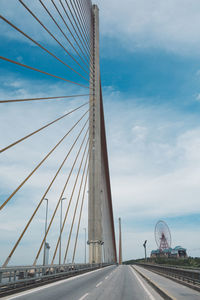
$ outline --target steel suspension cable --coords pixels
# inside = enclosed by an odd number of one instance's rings
[[[3,103],[7,103],[20,102],[31,101],[46,100],[58,99],[71,98],[75,98],[85,96],[90,96],[90,94],[83,94],[79,95],[75,95],[65,96],[47,97],[34,98],[18,99],[2,100],[0,100],[0,104]]]
[[[75,256],[77,244],[78,237],[79,233],[80,225],[82,214],[83,206],[85,198],[85,195],[87,182],[89,170],[89,169],[88,167],[87,174],[85,181],[83,194],[82,199],[80,211],[77,230],[75,241],[73,254],[72,261],[72,265],[74,262]]]
[[[85,48],[85,46],[82,41],[72,21],[63,4],[61,1],[62,0],[59,0],[67,17],[69,20],[77,36],[85,51],[87,52]],[[70,12],[70,13],[72,16],[73,18],[73,15],[71,11],[70,7],[66,0],[65,1],[65,2]],[[91,72],[91,68],[94,69],[92,65],[91,64],[87,67],[90,69],[90,74]],[[90,53],[88,56],[88,53],[85,54],[90,58]]]
[[[82,7],[83,15],[85,16],[86,22],[87,20],[89,24],[90,23],[90,19],[92,10],[92,5],[91,1],[87,1],[87,5],[85,5],[85,0],[83,1],[82,0],[78,1],[80,4],[81,9]]]
[[[47,154],[34,169],[21,183],[14,191],[4,202],[0,207],[0,210],[4,209],[3,208],[13,197],[22,187],[28,180],[36,171],[46,160],[54,151],[62,142],[70,133],[79,123],[86,115],[87,114],[89,110],[87,110],[82,116],[72,127],[59,141]]]
[[[94,74],[95,71],[94,60],[94,20],[92,8],[91,7],[90,14],[90,20],[89,24],[90,28],[90,54],[91,52],[90,59],[90,69],[92,66],[92,70]],[[95,75],[93,74],[93,78],[95,78]],[[92,73],[91,71],[90,73]]]
[[[90,25],[91,20],[92,6],[91,1],[87,1],[87,5],[84,5],[84,1],[80,0],[82,1],[79,1],[81,9],[82,7],[83,15],[84,15],[88,25],[89,23]]]
[[[85,5],[85,1],[79,0],[81,1],[77,1],[79,4],[83,13],[84,19],[86,20],[86,24],[89,24],[90,22],[90,18],[92,10],[92,6],[87,0],[87,5]]]
[[[89,21],[88,13],[84,14],[84,10],[81,4],[81,1],[76,0],[76,3],[79,9],[79,12],[81,16],[82,22],[88,37],[88,39],[90,39],[89,28],[88,23],[89,25],[88,19]]]
[[[72,233],[75,220],[76,216],[76,214],[79,202],[80,197],[83,184],[83,180],[85,175],[86,167],[88,162],[89,150],[88,153],[84,167],[83,174],[82,172],[81,182],[79,187],[78,196],[77,198],[74,212],[72,222],[70,229],[70,231],[67,244],[63,263],[64,264],[67,258],[67,256],[68,252],[71,239],[71,237]]]
[[[89,38],[87,32],[86,28],[85,30],[85,25],[82,19],[82,16],[80,12],[79,7],[77,4],[77,2],[73,1],[76,9],[77,15],[78,16],[77,19],[78,20],[79,18],[80,24],[79,24],[81,28],[82,26],[82,30],[85,34],[85,37],[88,45],[89,43]]]
[[[50,31],[37,17],[28,7],[22,0],[18,0],[25,8],[37,21],[46,31],[63,49],[79,66],[82,70],[88,74],[89,74],[83,67],[69,52],[58,40]]]
[[[69,39],[59,25],[48,9],[44,3],[43,4],[42,0],[39,0],[39,1],[44,8],[45,10],[51,18],[58,28],[68,42],[79,57],[81,58],[81,57],[78,52]],[[76,60],[75,60],[76,62],[78,61]]]
[[[90,54],[87,48],[87,44],[84,38],[83,37],[81,32],[74,17],[73,13],[67,1],[65,0],[65,4],[66,3],[72,17],[76,26],[76,27],[78,30],[80,34],[80,38],[81,37],[83,42],[85,45],[87,51],[86,51],[89,57],[90,55]]]
[[[64,219],[62,223],[61,231],[57,241],[56,247],[54,253],[51,264],[53,264],[56,256],[57,251],[60,241],[61,235],[63,231],[67,218],[71,204],[73,197],[74,193],[77,183],[82,166],[83,162],[86,152],[87,147],[89,142],[89,138],[88,141],[84,150],[84,151],[81,161],[78,171],[73,187],[72,192],[70,198],[70,200],[68,204]],[[88,155],[86,157],[86,162],[87,164]]]
[[[91,31],[90,33],[91,25],[90,27],[91,23],[91,18],[92,8],[88,6],[88,9],[86,9],[85,5],[83,5],[82,1],[76,1],[79,3],[81,14],[82,12],[83,20],[85,20],[85,25],[87,29],[88,34],[90,42],[90,48],[91,46]]]
[[[10,59],[2,56],[0,56],[0,60],[1,59],[5,61],[7,61],[14,64],[19,65],[28,69],[30,69],[37,72],[50,76],[55,78],[60,79],[67,82],[80,86],[85,88],[89,88],[89,87],[72,81],[61,77],[44,71],[27,65],[21,63]]]
[[[90,33],[88,27],[89,29],[88,25],[87,20],[84,15],[83,10],[80,3],[77,1],[76,2],[77,6],[79,10],[80,17],[86,33],[87,35],[88,43],[90,47]]]
[[[43,46],[28,35],[16,26],[13,24],[8,20],[2,16],[0,14],[0,19],[4,20],[4,21],[16,30],[23,35],[28,39],[30,40],[39,47],[56,59],[70,69],[81,77],[87,81],[89,81],[88,79],[83,76],[73,68],[71,67],[62,60],[55,55],[50,51]]]
[[[81,30],[85,39],[87,46],[88,49],[88,41],[84,31],[80,22],[79,17],[77,14],[76,8],[74,6],[75,2],[73,0],[73,2],[70,0],[69,0],[73,9],[74,12],[77,20],[79,24],[80,27],[79,27]],[[88,50],[89,52],[89,49]]]
[[[79,25],[79,27],[81,30],[84,37],[85,43],[86,41],[87,48],[90,54],[90,52],[88,48],[88,44],[87,39],[85,35],[84,31],[79,20],[79,18],[76,12],[76,10],[72,1],[70,0],[69,0],[71,4],[71,6],[74,12]]]
[[[86,126],[86,125],[88,122],[88,120],[87,120],[82,128],[74,142],[71,147],[61,164],[53,178],[46,190],[36,208],[26,225],[24,229],[18,239],[11,251],[9,255],[4,263],[2,267],[6,267],[20,242],[22,239],[27,230],[33,219],[40,207],[47,194],[50,190],[54,182],[64,165],[68,158],[70,154],[77,142]]]
[[[73,22],[72,22],[70,17],[63,4],[61,1],[62,0],[59,0],[60,3],[67,17],[70,22],[70,23],[74,30],[78,38],[81,43],[83,48],[84,48],[84,46],[81,40],[80,39],[78,34],[77,33],[75,28],[74,27]],[[88,62],[89,62],[83,51],[80,46],[76,39],[70,29],[70,32],[76,42],[78,46],[81,51],[81,52],[86,60]]]
[[[56,119],[52,121],[38,129],[34,131],[20,139],[5,147],[1,149],[0,148],[0,153],[1,153],[16,145],[21,142],[30,137],[46,128],[51,125],[64,118],[74,112],[78,110],[88,104],[90,102],[88,102],[71,111]]]
[[[87,31],[85,28],[84,22],[83,22],[81,13],[80,12],[79,7],[77,3],[78,2],[73,1],[77,11],[77,13],[79,17],[80,22],[82,26],[83,30],[85,33],[86,38],[88,45],[89,43],[89,39]]]
[[[93,20],[93,14],[92,7],[89,8],[90,12],[88,15],[89,17],[89,22],[88,20],[89,24],[89,28],[90,36],[91,37],[92,30]],[[91,38],[90,40],[92,40]]]
[[[93,29],[91,25],[91,20],[92,8],[91,8],[87,10],[86,9],[85,1],[83,5],[81,1],[76,1],[79,6],[81,17],[82,15],[83,22],[85,25],[86,30],[87,28],[88,40],[88,46],[90,54],[90,59],[92,55],[92,34],[91,34]],[[94,70],[93,64],[91,64],[91,59],[90,61],[90,67],[91,65]]]
[[[59,199],[56,206],[53,214],[51,218],[50,222],[48,226],[44,237],[42,241],[38,251],[35,259],[33,265],[35,266],[39,257],[40,253],[42,249],[47,236],[52,224],[57,211],[61,201],[64,193],[67,186],[73,170],[78,158],[80,153],[85,140],[87,134],[89,130],[90,129],[88,129],[84,137],[84,138],[83,142],[82,142],[80,147],[73,164],[69,174],[66,182],[64,186]],[[85,155],[86,147],[85,146],[84,154],[82,155]],[[86,146],[87,146],[88,142],[87,142]]]
[[[79,44],[77,42],[77,41],[74,36],[70,29],[65,20],[60,12],[60,11],[54,1],[55,0],[51,0],[60,17],[68,30],[76,43],[77,44],[79,48],[79,49],[83,50],[79,47]],[[85,56],[85,58],[87,63],[89,63],[89,62]],[[83,51],[82,53],[84,54]]]
[[[82,6],[83,13],[86,19],[88,24],[92,23],[91,22],[92,6],[92,5],[91,1],[89,1],[87,6],[84,5],[84,1],[79,1],[80,3],[81,8]],[[90,30],[89,31],[90,33]]]
[[[82,16],[82,19],[84,22],[86,30],[87,28],[88,30],[88,26],[86,26],[90,23],[88,21],[89,19],[90,10],[87,9],[87,7],[89,5],[83,5],[82,1],[76,1],[77,5],[78,5]]]

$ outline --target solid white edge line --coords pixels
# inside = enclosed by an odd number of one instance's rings
[[[16,294],[17,295],[3,297],[2,299],[9,300],[18,298],[32,293],[37,292],[44,289],[49,288],[49,287],[58,285],[69,281],[74,280],[77,278],[83,277],[88,275],[99,271],[102,270],[102,269],[97,269],[98,270],[91,271],[83,274],[77,275],[73,277],[65,279],[60,279],[62,280],[49,284],[45,284],[47,285],[38,288],[34,288],[31,290],[24,292]],[[106,267],[102,268],[104,269],[110,267],[110,266]]]
[[[136,273],[136,271],[134,271],[132,267],[129,266],[133,274],[134,274],[138,281],[141,285],[151,300],[156,300],[154,297],[145,286],[142,281]]]
[[[86,298],[89,294],[90,293],[88,293],[84,294],[81,298],[78,299],[81,300],[82,300]]]

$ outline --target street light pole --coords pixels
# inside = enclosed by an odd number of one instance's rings
[[[119,265],[123,264],[122,263],[122,241],[121,226],[121,218],[119,218]]]
[[[61,204],[60,219],[60,236],[59,251],[59,265],[61,265],[61,237],[62,231],[61,233],[62,229],[62,201],[66,199],[67,198],[62,198],[61,200]]]
[[[102,240],[101,244],[102,248],[101,252],[102,250],[101,261],[101,268],[103,263],[103,258],[104,246],[104,242]],[[104,259],[105,261],[105,256]]]
[[[43,265],[45,265],[45,261],[46,251],[46,238],[47,224],[48,209],[48,199],[46,198],[42,199],[47,201],[46,206],[46,211],[45,226],[45,237],[44,248],[43,261]]]
[[[147,241],[146,239],[143,245],[145,252],[145,261],[147,261],[146,249],[146,245]]]
[[[83,229],[85,232],[85,265],[86,263],[86,228],[83,228]]]

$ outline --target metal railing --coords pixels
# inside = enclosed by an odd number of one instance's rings
[[[34,285],[35,283],[39,284],[43,282],[61,278],[68,277],[84,272],[91,271],[103,267],[110,265],[106,263],[101,264],[78,264],[56,265],[49,265],[45,266],[41,265],[35,266],[30,266],[12,267],[0,268],[0,294],[6,291],[17,287],[21,287],[30,285]]]
[[[154,272],[169,276],[170,277],[176,278],[182,281],[190,283],[194,285],[200,286],[200,270],[182,269],[182,268],[156,265],[152,264],[139,263],[137,264],[136,264]]]

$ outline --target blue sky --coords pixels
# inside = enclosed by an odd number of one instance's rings
[[[102,49],[101,68],[107,109],[109,134],[114,137],[112,141],[116,142],[113,152],[114,162],[118,162],[119,169],[111,167],[111,172],[114,176],[114,195],[118,199],[124,225],[124,254],[130,257],[134,255],[128,249],[135,249],[136,256],[142,255],[138,248],[142,246],[142,239],[148,238],[149,250],[155,247],[153,231],[156,220],[164,218],[172,231],[172,245],[181,244],[186,246],[190,255],[198,256],[200,248],[196,238],[199,227],[199,215],[198,200],[199,196],[198,179],[195,174],[199,172],[198,154],[199,148],[199,114],[200,110],[199,93],[199,73],[200,59],[198,51],[200,42],[197,36],[197,22],[199,5],[198,1],[193,1],[189,4],[185,1],[169,1],[165,4],[158,1],[127,1],[121,5],[119,1],[99,1],[100,13],[104,22],[101,26],[102,34],[101,45]],[[112,101],[112,113],[109,114],[110,103],[107,103],[107,96]],[[126,201],[126,196],[129,200],[126,208],[119,202]],[[109,126],[109,121],[113,113],[115,121]],[[128,158],[122,159],[122,154]],[[116,149],[118,143],[121,147]]]
[[[117,233],[117,218],[122,217],[123,241],[123,252],[124,260],[143,256],[143,240],[148,239],[148,251],[156,247],[154,239],[154,226],[159,219],[164,219],[168,224],[172,232],[172,246],[179,244],[187,248],[189,255],[199,256],[200,244],[198,240],[200,213],[199,203],[200,153],[200,42],[198,31],[200,4],[197,0],[186,1],[170,0],[165,3],[155,0],[143,0],[109,1],[97,1],[100,9],[100,50],[101,70],[108,145],[115,224]],[[43,156],[64,133],[72,118],[49,129],[5,154],[2,154],[2,167],[0,172],[2,200],[8,194]],[[45,103],[2,105],[0,138],[3,146],[62,114],[63,112],[79,105],[86,100],[79,99],[66,102],[62,101]],[[46,76],[1,61],[0,90],[0,99],[7,99],[47,95],[62,95],[82,93],[86,90]],[[35,176],[30,183],[13,201],[3,215],[1,227],[4,237],[2,262],[12,245],[14,237],[23,227],[27,218],[19,213],[23,206],[27,208],[27,217],[42,191],[41,182],[45,185],[61,158],[63,148],[41,169],[38,180]],[[12,29],[1,20],[1,55],[84,84],[85,81],[68,71],[66,67],[32,44]],[[76,65],[49,37],[27,14],[17,1],[1,1],[3,15],[78,71],[84,74]],[[31,240],[37,245],[37,231],[43,228],[43,211],[38,214],[38,221],[34,224],[24,240],[12,263],[21,263],[22,253],[26,253],[26,263],[31,263]],[[42,10],[37,1],[32,1],[32,7],[63,43],[63,38]],[[85,207],[82,227],[87,226],[87,207]],[[59,190],[59,183],[49,197],[55,198]],[[7,215],[12,221],[9,225],[6,221]],[[80,245],[82,245],[84,232],[82,231]],[[55,238],[53,230],[49,239]],[[27,197],[32,201],[28,205],[26,201]]]
[[[198,58],[188,58],[181,57],[176,54],[169,53],[156,49],[141,52],[137,52],[133,54],[128,52],[124,49],[115,41],[113,41],[113,47],[123,54],[120,58],[117,56],[113,55],[113,57],[102,58],[102,68],[103,66],[102,75],[104,84],[109,81],[114,88],[119,88],[122,93],[133,94],[138,97],[144,97],[153,98],[152,100],[158,103],[163,101],[163,99],[169,103],[175,104],[174,101],[183,110],[184,104],[188,104],[188,106],[196,104],[195,93],[197,94],[199,90],[199,80],[195,73],[200,62]],[[185,101],[182,103],[183,97]],[[105,64],[106,68],[103,67]]]

